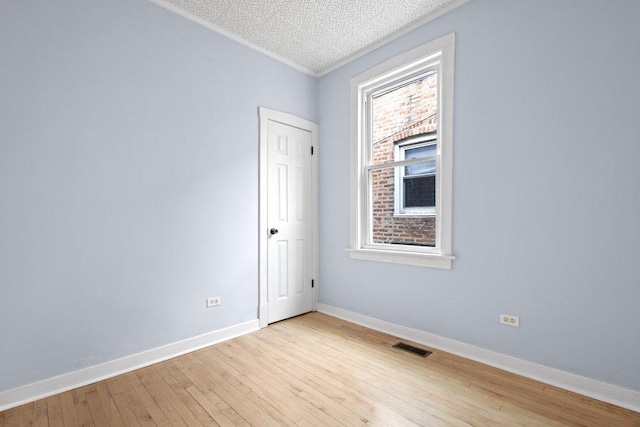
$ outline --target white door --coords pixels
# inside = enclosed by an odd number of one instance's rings
[[[268,324],[311,311],[313,298],[312,285],[313,260],[312,169],[312,132],[271,120],[267,121],[267,167],[268,171],[267,184],[267,229],[261,232],[267,232]]]

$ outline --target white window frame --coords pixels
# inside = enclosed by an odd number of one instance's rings
[[[351,203],[350,224],[350,246],[348,250],[351,258],[356,259],[447,269],[451,269],[454,256],[452,252],[452,197],[453,135],[453,101],[454,55],[455,33],[445,36],[397,56],[351,79],[351,171],[350,194]],[[380,167],[371,163],[371,95],[434,70],[438,72],[437,156],[432,157],[436,162],[436,236],[435,247],[371,243],[370,233],[372,228],[371,201],[371,191],[368,184],[369,171]],[[392,163],[396,166],[423,162],[430,157]]]
[[[399,167],[399,173],[395,173],[394,188],[394,216],[399,217],[432,217],[436,215],[435,208],[427,207],[404,207],[404,189],[405,167]],[[438,144],[437,135],[434,133],[432,134],[414,136],[397,142],[394,147],[394,157],[396,161],[401,161],[406,159],[404,154],[407,149],[418,148]],[[429,161],[430,157],[420,158],[422,162]]]

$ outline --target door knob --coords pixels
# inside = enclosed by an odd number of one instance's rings
[[[270,230],[270,234],[273,235],[278,234],[279,230],[275,228],[271,228]]]

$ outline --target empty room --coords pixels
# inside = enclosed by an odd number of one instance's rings
[[[640,426],[640,1],[629,0],[0,0],[0,426],[150,425],[209,426],[442,426]]]

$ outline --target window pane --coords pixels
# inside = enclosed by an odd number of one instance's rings
[[[437,144],[431,144],[433,145],[421,146],[414,148],[403,148],[404,156],[403,160],[435,156],[437,153]],[[435,161],[420,164],[410,165],[405,167],[405,175],[415,175],[434,174],[436,171],[436,165]]]
[[[371,103],[372,112],[371,123],[371,157],[372,164],[381,164],[394,161],[394,149],[397,142],[410,137],[437,131],[437,93],[438,77],[437,73],[433,72],[393,89],[373,96]]]
[[[371,198],[370,203],[371,211],[370,231],[368,229],[369,243],[426,246],[431,247],[435,246],[436,231],[436,218],[432,216],[412,217],[396,215],[396,197],[400,197],[400,189],[396,187],[396,182],[400,183],[401,166],[369,171],[369,186]]]
[[[437,147],[435,143],[430,145],[421,146],[414,148],[405,148],[405,159],[421,158],[426,157],[435,156],[437,153]]]
[[[403,180],[404,202],[404,207],[406,208],[435,207],[436,201],[436,179],[435,175],[428,175],[430,176],[412,177],[405,176]]]
[[[417,164],[409,165],[405,167],[405,176],[414,175],[435,174],[436,170],[436,164],[434,160],[429,162],[421,163]]]

